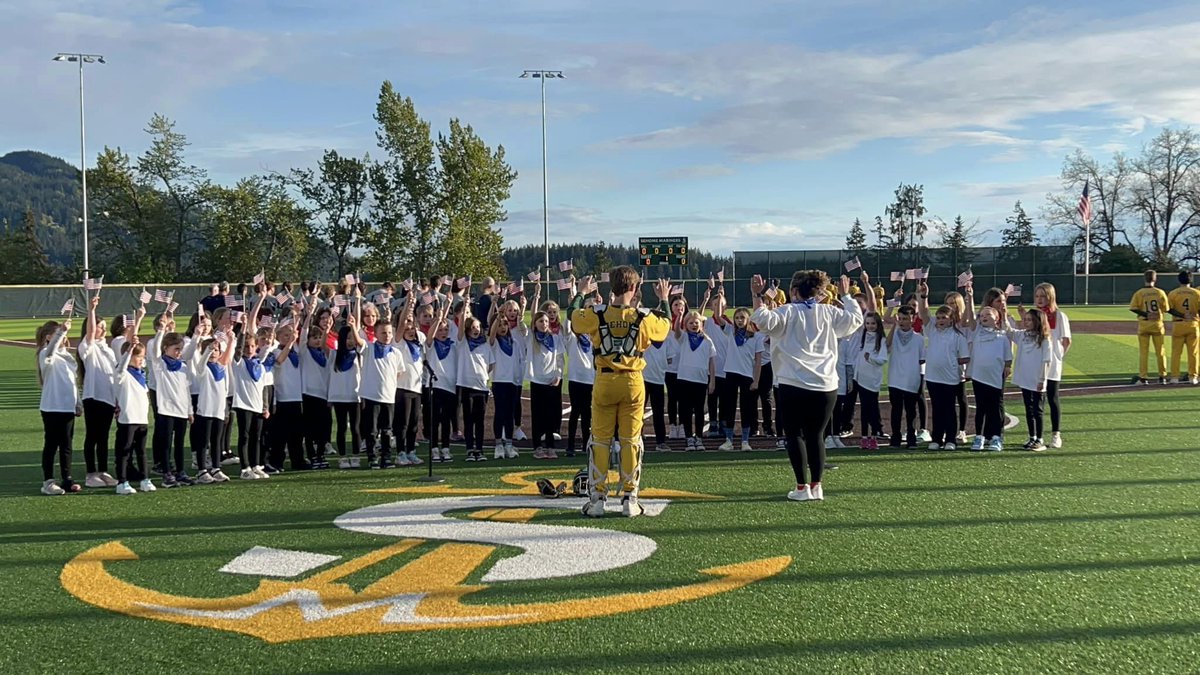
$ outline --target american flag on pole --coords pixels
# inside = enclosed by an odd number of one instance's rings
[[[1085,225],[1089,224],[1093,217],[1093,213],[1092,206],[1089,194],[1089,185],[1085,180],[1085,184],[1077,209],[1081,220]]]
[[[606,283],[610,282],[610,272],[600,272],[600,281]]]
[[[541,277],[540,272],[534,271],[528,274],[527,277],[529,281],[534,283],[539,282]]]
[[[86,291],[98,291],[102,289],[103,276],[96,278],[84,278],[83,282],[83,286]]]
[[[518,295],[522,293],[522,289],[520,285],[515,282],[513,282],[508,285],[507,289],[509,295]]]
[[[684,293],[684,285],[676,285],[671,288],[670,294],[673,296],[682,296]]]
[[[857,256],[851,260],[845,262],[844,266],[847,272],[852,271],[856,269],[861,269],[861,263],[858,256]]]
[[[143,288],[139,296],[139,300],[140,304],[145,304],[151,301],[152,297],[150,293]]]
[[[63,305],[60,311],[61,314],[70,314],[73,312],[74,304],[74,300],[71,296]]]
[[[462,277],[457,280],[457,285],[459,289],[466,289],[470,287],[471,281],[469,277]]]
[[[278,294],[275,297],[276,302],[281,305],[285,304],[293,298],[289,293],[285,291]]]
[[[224,306],[232,308],[237,307],[245,307],[242,299],[235,295],[227,295],[222,297]]]
[[[261,318],[259,322],[260,327],[267,328],[271,328],[275,326],[275,320],[272,316],[266,315]]]
[[[172,294],[167,291],[160,289],[156,289],[154,296],[154,301],[161,303],[166,304],[171,302]]]
[[[233,323],[242,323],[244,320],[244,312],[234,310],[230,312],[230,318]]]
[[[257,285],[263,283],[265,280],[265,270],[261,271],[253,277],[253,284]]]
[[[339,307],[345,307],[349,304],[347,299],[345,295],[335,295],[333,298],[333,302],[334,306]]]
[[[558,269],[562,272],[573,271],[573,260],[566,260],[558,263]]]
[[[170,301],[167,307],[167,312],[173,314],[178,307],[178,302]]]

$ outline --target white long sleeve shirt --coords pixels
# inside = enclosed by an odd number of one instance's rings
[[[966,336],[954,328],[938,329],[935,325],[925,327],[924,335],[927,340],[925,378],[927,382],[940,384],[957,385],[962,382],[962,368],[959,359],[969,358],[969,349]]]
[[[1031,336],[1026,330],[1010,331],[1009,336],[1016,346],[1016,354],[1015,363],[1012,370],[1012,383],[1021,389],[1031,391],[1039,391],[1039,386],[1043,391],[1047,379],[1046,375],[1052,362],[1052,337],[1048,337],[1039,344],[1035,336]]]
[[[1062,343],[1063,339],[1068,339],[1072,338],[1069,318],[1060,308],[1056,313],[1056,319],[1055,326],[1050,330],[1051,348],[1051,357],[1049,373],[1047,379],[1061,382],[1063,365],[1065,355]]]
[[[113,384],[116,401],[116,405],[119,409],[117,420],[119,424],[134,425],[147,425],[149,421],[149,390],[148,385],[139,380],[129,369],[132,356],[132,349],[121,358],[116,371],[113,375]],[[144,370],[141,377],[145,378]]]
[[[882,386],[884,364],[888,363],[889,357],[886,340],[881,340],[877,350],[875,346],[875,333],[865,333],[866,344],[857,348],[858,360],[854,365],[853,379],[861,388],[878,393]]]
[[[45,412],[75,413],[79,401],[77,385],[77,364],[73,355],[68,351],[57,348],[63,338],[63,333],[60,329],[51,338],[45,347],[39,352],[38,361],[42,379],[42,385],[39,410]]]
[[[772,360],[775,382],[813,391],[832,392],[838,389],[838,378],[836,368],[838,356],[837,340],[853,334],[863,323],[862,311],[857,302],[847,294],[843,299],[844,308],[818,303],[793,303],[771,310],[761,307],[755,311],[752,320],[766,336],[771,338],[774,351]]]
[[[79,341],[78,352],[84,366],[82,400],[94,400],[112,405],[116,405],[116,393],[114,385],[114,379],[118,358],[112,349],[101,340],[94,342],[89,338]]]

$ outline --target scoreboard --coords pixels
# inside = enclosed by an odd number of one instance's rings
[[[688,265],[688,237],[640,237],[639,241],[640,261],[643,266],[664,265],[673,265],[684,266]]]

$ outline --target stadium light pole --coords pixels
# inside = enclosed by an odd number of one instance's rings
[[[547,292],[549,292],[549,276],[550,266],[548,236],[548,190],[547,157],[546,106],[545,81],[550,78],[564,79],[563,71],[551,70],[527,70],[519,76],[524,79],[533,78],[540,80],[541,100],[542,161],[543,177],[543,224],[545,277],[544,281],[547,285]]]
[[[81,172],[82,180],[82,227],[83,249],[83,265],[85,278],[90,274],[88,212],[87,195],[86,160],[85,129],[84,96],[84,63],[90,64],[94,63],[105,64],[105,59],[102,55],[94,54],[70,53],[58,53],[52,60],[62,62],[77,63],[79,76],[80,135]]]

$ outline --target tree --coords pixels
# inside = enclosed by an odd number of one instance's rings
[[[260,271],[266,271],[273,278],[299,278],[310,270],[305,268],[308,250],[308,212],[288,195],[282,180],[262,177],[250,177],[240,181],[232,188],[215,185],[207,186],[204,197],[211,206],[211,241],[204,259],[206,273],[229,280],[248,281]]]
[[[845,249],[852,251],[863,251],[867,249],[866,234],[862,226],[860,219],[856,218],[845,240]]]
[[[978,221],[968,227],[960,213],[955,219],[952,226],[948,226],[943,222],[937,226],[939,237],[939,247],[949,249],[963,249],[970,248],[973,244],[974,232],[978,226]]]
[[[1081,248],[1085,237],[1085,224],[1081,221],[1077,210],[1083,188],[1087,186],[1094,213],[1090,228],[1092,256],[1102,254],[1119,244],[1134,245],[1126,226],[1132,216],[1128,204],[1133,177],[1131,164],[1122,153],[1115,153],[1109,164],[1103,165],[1078,149],[1065,158],[1060,176],[1063,187],[1061,192],[1047,194],[1047,202],[1042,211],[1042,216],[1050,228],[1071,232],[1070,243]]]
[[[1150,262],[1130,244],[1117,244],[1099,256],[1095,263],[1091,265],[1090,272],[1099,274],[1120,273],[1140,273],[1146,270]]]
[[[458,119],[451,119],[448,135],[439,134],[437,148],[441,166],[441,206],[446,225],[446,235],[441,244],[441,270],[469,273],[476,276],[503,276],[502,234],[495,226],[508,218],[503,204],[508,198],[517,173],[505,162],[505,151],[501,145],[494,152],[479,138],[470,125],[462,125]]]
[[[1014,205],[1013,214],[1004,220],[1009,226],[1001,231],[1003,248],[1019,248],[1033,246],[1037,244],[1037,238],[1032,229],[1032,222],[1028,217],[1019,200]]]
[[[22,225],[18,227],[8,226],[0,239],[0,283],[10,284],[17,283],[34,283],[41,284],[51,282],[57,276],[37,236],[36,216],[30,206],[25,212]]]
[[[137,170],[164,193],[161,214],[163,228],[169,235],[173,254],[172,271],[176,279],[182,278],[186,263],[191,261],[193,253],[203,238],[199,226],[205,201],[206,188],[209,183],[204,170],[184,162],[184,151],[189,144],[184,134],[175,131],[175,122],[156,112],[145,130],[152,138],[151,147],[137,160]]]
[[[1143,148],[1141,155],[1132,162],[1133,177],[1129,203],[1130,210],[1138,216],[1141,225],[1139,233],[1148,240],[1147,257],[1153,265],[1166,267],[1186,262],[1200,260],[1197,249],[1189,249],[1188,245],[1200,232],[1200,197],[1196,194],[1200,182],[1200,138],[1190,129],[1179,130],[1166,128]]]
[[[359,159],[341,156],[334,150],[327,150],[318,164],[317,172],[307,169],[293,169],[290,182],[296,185],[304,199],[311,205],[315,217],[314,232],[329,247],[336,259],[336,274],[340,277],[345,274],[350,249],[361,245],[367,238],[367,202],[370,191],[369,170],[370,156]]]
[[[895,191],[895,201],[885,209],[885,214],[890,218],[890,231],[892,242],[892,248],[899,249],[916,247],[921,245],[927,230],[927,224],[924,219],[926,211],[923,201],[923,185],[910,185],[900,184]]]
[[[876,238],[876,242],[874,246],[875,250],[888,250],[894,248],[894,241],[887,227],[880,216],[876,216],[872,230]]]

